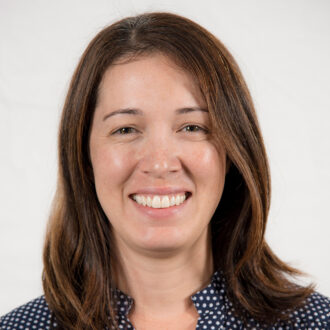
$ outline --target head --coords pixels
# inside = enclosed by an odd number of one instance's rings
[[[186,18],[166,13],[152,13],[124,19],[102,30],[90,43],[83,55],[73,77],[65,103],[59,132],[59,155],[60,167],[58,193],[45,247],[45,268],[60,264],[60,248],[64,254],[71,253],[70,272],[84,282],[84,290],[72,287],[72,297],[80,295],[89,298],[92,290],[101,292],[107,286],[111,286],[111,264],[109,255],[115,258],[114,242],[127,242],[139,248],[162,251],[192,243],[202,233],[211,240],[215,267],[223,267],[229,272],[237,272],[262,251],[265,226],[269,207],[270,186],[267,160],[252,101],[237,64],[222,43],[202,27]],[[185,206],[195,199],[194,207],[187,213],[179,210],[167,227],[148,223],[142,228],[122,210],[126,208],[140,219],[144,219],[131,197],[138,192],[141,186],[155,188],[166,186],[180,188],[188,197]],[[132,115],[107,116],[120,108],[141,108],[144,115],[137,115],[131,120]],[[189,122],[207,128],[208,134],[182,131],[183,125]],[[128,138],[113,134],[118,128],[133,125],[137,130]],[[188,107],[201,109],[180,115],[175,115],[175,110]],[[183,215],[191,215],[192,223],[187,222],[180,228],[178,220]],[[132,232],[119,223],[120,217],[130,221]],[[49,283],[51,276],[55,279],[58,274],[46,272]],[[71,306],[78,303],[72,298]],[[160,235],[168,239],[157,240]],[[100,262],[103,269],[95,267]],[[96,277],[101,284],[95,285]]]
[[[107,69],[99,87],[97,102],[90,131],[89,148],[97,197],[111,225],[112,233],[116,242],[116,252],[123,254],[128,249],[133,253],[153,255],[158,257],[185,251],[191,255],[194,251],[200,255],[203,251],[210,250],[210,239],[209,223],[220,200],[224,184],[226,154],[221,146],[217,149],[212,140],[211,125],[205,102],[193,76],[185,71],[166,55],[154,52],[150,54],[145,54],[128,61],[119,59]],[[181,196],[186,199],[179,204],[169,208],[171,202]],[[157,205],[158,197],[160,203],[164,200],[164,209]],[[149,196],[149,206],[143,206],[143,198],[147,201]]]

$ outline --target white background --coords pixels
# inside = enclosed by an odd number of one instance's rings
[[[169,11],[189,17],[208,29],[225,43],[239,63],[247,81],[256,105],[270,160],[273,183],[273,195],[270,218],[266,236],[272,248],[284,260],[310,274],[320,292],[330,297],[330,239],[329,235],[330,225],[329,207],[330,201],[330,41],[330,0],[243,0],[163,1],[104,0],[90,1],[0,0],[0,249],[0,315],[42,294],[41,280],[43,239],[50,205],[55,190],[57,166],[57,129],[61,109],[72,73],[85,47],[100,29],[120,18],[148,11]]]

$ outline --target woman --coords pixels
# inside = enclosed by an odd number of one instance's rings
[[[221,42],[203,28],[188,19],[170,13],[150,13],[124,19],[104,29],[92,40],[82,57],[73,77],[64,107],[59,134],[59,182],[45,242],[43,282],[45,294],[1,318],[0,325],[5,329],[33,328],[82,329],[233,329],[237,328],[278,329],[325,329],[330,327],[329,299],[313,291],[313,286],[302,287],[289,280],[288,276],[299,275],[299,271],[288,266],[274,255],[264,240],[264,236],[270,202],[270,177],[265,149],[251,98],[237,64]]]

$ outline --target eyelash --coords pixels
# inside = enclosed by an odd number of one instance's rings
[[[188,127],[191,127],[198,128],[198,130],[197,132],[199,132],[201,131],[206,134],[209,132],[208,130],[198,125],[190,124],[192,125],[187,125],[181,129],[184,129]],[[118,129],[111,134],[112,135],[126,135],[130,133],[122,134],[120,132],[121,130],[126,129],[136,129],[132,127],[122,127]],[[190,130],[190,133],[193,133],[197,131],[195,131],[191,132]]]

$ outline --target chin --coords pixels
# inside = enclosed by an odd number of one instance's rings
[[[148,233],[138,244],[141,248],[147,251],[159,253],[166,252],[173,252],[183,248],[187,243],[185,237],[177,231],[169,230],[164,231],[156,233]]]

